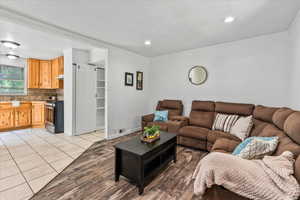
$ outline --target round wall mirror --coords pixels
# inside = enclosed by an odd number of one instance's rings
[[[204,83],[206,81],[207,77],[207,73],[206,69],[202,66],[196,66],[192,67],[189,71],[189,75],[188,73],[189,80],[192,84],[196,85],[200,85]]]

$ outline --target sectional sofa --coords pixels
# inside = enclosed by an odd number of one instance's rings
[[[249,136],[260,136],[262,137],[279,136],[279,143],[276,150],[273,155],[279,155],[285,151],[291,151],[295,156],[295,160],[296,160],[294,168],[295,173],[294,175],[300,184],[300,112],[287,108],[282,108],[268,107],[260,105],[231,103],[207,101],[193,101],[191,111],[189,117],[184,117],[180,116],[176,118],[178,127],[176,128],[177,140],[178,144],[189,147],[206,151],[212,152],[216,151],[226,153],[232,153],[235,148],[241,141],[240,139],[228,133],[212,130],[214,119],[217,113],[230,114],[234,114],[242,116],[247,116],[252,115],[254,124],[252,128]],[[220,186],[216,185],[207,190],[204,199],[209,200],[218,200],[222,199],[239,200],[247,199],[227,190]]]

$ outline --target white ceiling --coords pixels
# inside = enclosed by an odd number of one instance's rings
[[[195,48],[252,37],[259,35],[282,31],[287,29],[295,16],[300,7],[300,0],[87,0],[53,0],[49,1],[41,0],[0,0],[0,6],[5,7],[23,14],[85,35],[91,37],[111,43],[146,56],[155,56],[187,49]],[[225,17],[230,15],[235,16],[237,20],[231,24],[224,24],[223,21]],[[152,47],[147,47],[143,46],[144,40],[152,40]]]
[[[35,30],[31,28],[16,24],[2,21],[0,19],[0,40],[8,40],[15,41],[21,44],[21,46],[14,50],[9,49],[0,44],[0,54],[14,53],[24,58],[51,59],[63,55],[63,50],[69,48],[77,48],[81,49],[90,50],[94,48],[87,44],[79,42],[56,36],[55,34],[52,34]]]

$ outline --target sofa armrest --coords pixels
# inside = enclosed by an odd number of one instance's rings
[[[179,129],[183,127],[183,126],[187,126],[188,125],[188,121],[184,120],[185,121],[173,121],[169,120],[167,123],[168,127],[168,132],[177,133],[178,133]]]
[[[234,150],[240,143],[240,142],[233,140],[225,138],[219,138],[221,139],[217,139],[213,146],[211,150],[213,153],[213,151],[216,152],[226,152],[230,153],[234,151]]]
[[[154,118],[154,114],[150,114],[142,116],[141,122],[141,126],[142,130],[143,131],[145,127],[146,127],[149,122],[153,122]]]
[[[147,122],[153,122],[154,118],[154,114],[150,114],[142,116],[142,121]]]

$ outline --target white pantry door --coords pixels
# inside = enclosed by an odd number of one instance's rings
[[[82,64],[77,66],[76,71],[76,127],[76,135],[78,135],[96,130],[96,74],[94,67],[87,64]]]

